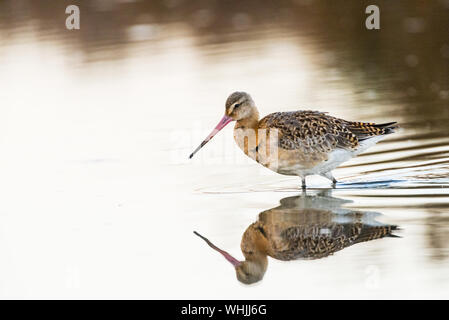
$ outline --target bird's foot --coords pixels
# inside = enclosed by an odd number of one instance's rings
[[[332,188],[335,189],[336,187],[337,181],[334,177],[332,180]]]

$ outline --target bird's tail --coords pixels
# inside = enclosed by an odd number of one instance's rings
[[[355,122],[351,122],[347,128],[356,135],[359,141],[362,141],[376,136],[380,136],[390,134],[395,132],[395,129],[399,128],[397,122],[393,122],[378,124],[373,123]]]
[[[356,243],[368,241],[382,238],[387,237],[399,238],[401,237],[393,233],[395,231],[401,230],[398,226],[394,225],[372,226],[368,225],[364,225],[358,236],[356,240]]]

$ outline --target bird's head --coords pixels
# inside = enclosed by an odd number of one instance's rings
[[[238,121],[252,116],[257,110],[253,100],[249,94],[245,92],[234,92],[227,98],[225,106],[225,115],[229,117],[233,120]]]
[[[252,118],[258,118],[258,112],[256,107],[250,95],[244,92],[234,92],[227,98],[225,106],[225,113],[223,117],[212,131],[195,150],[189,157],[190,159],[197,152],[208,142],[221,130],[228,124],[233,121],[237,121]]]
[[[267,261],[266,257],[258,260],[246,260],[236,267],[236,273],[237,279],[241,282],[245,284],[251,284],[255,283],[259,281],[263,278],[267,268]]]
[[[206,238],[196,232],[193,232],[198,236],[204,240],[210,247],[219,252],[235,267],[237,279],[241,282],[245,284],[252,284],[261,280],[266,272],[267,266],[268,261],[266,256],[261,256],[255,259],[240,261],[235,258],[225,251],[217,247],[211,242]]]

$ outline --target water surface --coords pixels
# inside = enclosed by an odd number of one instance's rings
[[[65,30],[65,8],[71,1],[11,1],[0,2],[0,191],[3,196],[0,205],[0,296],[6,298],[287,298],[448,298],[449,274],[449,134],[449,39],[449,5],[447,1],[381,1],[381,30],[369,31],[364,28],[365,2],[338,5],[325,1],[240,2],[236,1],[81,1],[81,30]],[[400,226],[396,237],[359,243],[319,260],[270,261],[264,280],[250,287],[237,282],[233,268],[192,233],[195,229],[241,260],[240,241],[245,230],[264,211],[279,206],[282,199],[301,195],[299,178],[277,175],[245,158],[232,139],[232,127],[226,128],[191,161],[187,157],[223,115],[225,98],[236,89],[250,92],[262,114],[299,109],[316,109],[350,120],[377,122],[399,121],[401,130],[333,172],[340,182],[335,190],[327,190],[332,198],[340,199],[342,211],[375,212],[378,223]],[[329,181],[319,177],[310,177],[308,195],[313,196],[330,187]]]

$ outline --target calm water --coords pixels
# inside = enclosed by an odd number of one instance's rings
[[[366,3],[338,5],[325,1],[281,1],[273,4],[256,1],[133,1],[81,1],[81,30],[65,30],[65,8],[71,1],[0,1],[0,194],[0,297],[5,298],[357,298],[449,298],[449,28],[449,1],[378,1],[381,9],[381,30],[368,32],[364,27]],[[192,160],[187,159],[190,153],[222,117],[226,96],[237,89],[250,92],[262,114],[297,109],[317,109],[350,120],[380,122],[399,121],[401,130],[333,172],[340,183],[331,191],[327,179],[310,177],[307,195],[301,194],[299,178],[277,175],[245,158],[232,139],[232,127],[226,128]],[[322,259],[281,261],[270,258],[264,280],[250,287],[238,282],[231,265],[193,234],[194,229],[241,260],[240,242],[247,227],[258,220],[260,213],[275,208],[280,215],[291,209],[295,217],[305,207],[327,212],[338,225],[349,212],[374,225],[396,225],[395,236],[354,244]],[[280,202],[292,197],[298,200],[286,208]]]

